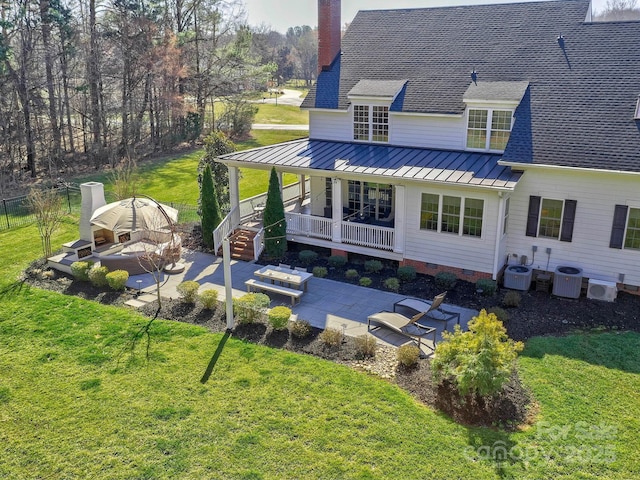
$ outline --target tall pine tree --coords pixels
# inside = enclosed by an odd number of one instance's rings
[[[207,164],[203,172],[200,196],[201,222],[204,245],[209,249],[213,248],[213,231],[220,223],[222,219],[220,208],[217,198],[210,165]]]
[[[275,168],[272,168],[269,182],[269,186],[265,208],[263,216],[263,224],[265,229],[264,240],[266,253],[268,257],[278,259],[283,257],[287,249],[286,230],[286,223],[283,205],[278,178]]]

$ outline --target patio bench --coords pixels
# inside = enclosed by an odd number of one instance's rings
[[[254,279],[250,279],[245,282],[248,292],[262,291],[266,291],[290,297],[291,299],[292,306],[296,304],[296,301],[299,301],[304,292],[302,291],[274,284],[262,282]]]

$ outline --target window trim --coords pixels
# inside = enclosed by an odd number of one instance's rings
[[[572,240],[577,206],[577,201],[569,199],[561,199],[550,197],[544,197],[536,195],[529,196],[529,205],[527,218],[525,235],[532,237],[539,237],[551,240],[558,240],[566,242],[571,242]],[[561,214],[559,234],[558,237],[544,236],[540,236],[540,222],[543,200],[549,200],[562,201],[563,205]]]
[[[428,192],[422,192],[420,199],[419,219],[418,228],[422,231],[455,235],[461,237],[482,239],[484,235],[486,210],[485,206],[487,202],[482,198],[461,196]],[[465,233],[467,223],[467,219],[475,219],[478,217],[466,217],[466,199],[471,200],[476,200],[482,202],[482,214],[480,218],[480,235],[476,235]],[[459,199],[459,211],[457,215],[458,220],[457,231],[453,232],[447,231],[442,229],[443,221],[443,217],[447,215],[451,217],[451,214],[443,212],[444,201],[444,197],[449,197]],[[436,229],[426,227],[430,220],[425,220],[425,227],[422,226],[423,200],[424,195],[438,196],[438,212],[436,212]]]
[[[640,212],[640,207],[628,205],[615,205],[610,242],[610,248],[632,251],[640,251],[640,247],[637,248],[626,246],[629,233],[629,220],[633,209]],[[640,231],[640,228],[633,227],[633,231]]]
[[[390,144],[390,105],[386,103],[382,104],[378,103],[354,103],[353,105],[351,118],[352,122],[352,138],[354,142],[362,142],[380,144]],[[366,125],[366,130],[367,138],[356,138],[356,125]],[[366,109],[368,122],[367,123],[360,121],[356,122],[356,111],[360,111],[360,109]],[[375,111],[377,109],[383,109],[385,110],[381,118],[384,120],[381,122],[374,122],[374,119],[378,118]],[[386,130],[386,140],[374,139],[374,137],[379,136],[380,129]]]
[[[512,132],[515,119],[514,117],[515,109],[506,107],[490,107],[468,106],[466,110],[465,121],[466,121],[465,130],[465,149],[468,151],[491,152],[500,153],[504,152],[504,149],[491,149],[491,136],[492,132],[505,132],[506,130],[499,129],[494,130],[492,126],[494,112],[510,112],[510,127],[508,131],[510,136]],[[472,111],[483,111],[487,113],[486,125],[484,130],[485,134],[485,148],[469,147],[468,144],[469,132],[470,128],[469,126],[470,116]],[[483,129],[475,128],[473,130],[481,131]]]

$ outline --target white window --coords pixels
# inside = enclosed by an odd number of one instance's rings
[[[498,151],[504,151],[508,142],[512,126],[513,111],[509,110],[477,109],[468,109],[468,116],[467,141],[467,149]]]
[[[421,229],[475,237],[481,237],[482,231],[484,200],[452,196],[423,193],[421,201],[420,224]]]
[[[385,106],[353,105],[353,136],[354,140],[386,143],[389,141],[389,108]]]

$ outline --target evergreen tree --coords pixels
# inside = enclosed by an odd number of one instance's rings
[[[263,219],[265,234],[264,240],[266,253],[270,258],[282,258],[287,250],[286,231],[286,223],[283,204],[278,179],[275,168],[272,168],[269,182],[269,186]]]
[[[203,237],[203,243],[208,248],[213,248],[213,231],[220,223],[222,219],[219,205],[216,194],[210,165],[207,164],[204,170],[201,185],[200,199],[201,213],[201,222]]]
[[[229,209],[229,175],[227,166],[221,163],[215,161],[216,157],[235,151],[236,147],[234,143],[229,140],[223,132],[215,131],[208,135],[204,140],[205,148],[205,153],[201,159],[198,166],[198,183],[202,184],[202,174],[206,165],[210,166],[216,189],[216,194],[219,206],[227,212]]]

